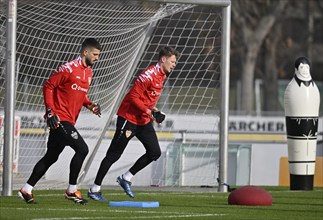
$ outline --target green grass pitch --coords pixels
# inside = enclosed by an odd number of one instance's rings
[[[173,220],[173,219],[206,220],[217,219],[222,220],[226,219],[230,220],[239,219],[255,219],[260,220],[264,219],[291,220],[299,219],[306,220],[323,220],[323,188],[316,188],[312,191],[291,191],[285,187],[264,187],[273,197],[273,206],[246,206],[228,205],[227,200],[229,193],[218,193],[215,188],[212,192],[179,191],[165,191],[158,188],[153,190],[135,189],[136,198],[131,199],[124,194],[121,190],[111,189],[102,190],[103,195],[111,201],[158,201],[160,205],[158,208],[137,208],[109,207],[107,202],[98,202],[90,200],[87,205],[79,205],[64,199],[64,190],[34,190],[35,199],[39,204],[27,204],[17,197],[17,191],[14,191],[14,196],[0,196],[0,220],[11,219],[56,220],[69,219],[73,220],[98,219],[137,219],[144,219]],[[81,191],[86,198],[86,189]]]

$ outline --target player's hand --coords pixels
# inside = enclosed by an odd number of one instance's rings
[[[156,111],[153,110],[152,112],[152,116],[155,121],[160,124],[161,123],[164,121],[166,116],[165,113],[162,112],[158,110]]]
[[[46,110],[45,118],[47,123],[47,126],[52,129],[55,129],[59,127],[60,123],[60,119],[58,115],[53,112],[51,108],[50,108]]]
[[[92,104],[88,105],[88,109],[90,109],[93,113],[94,114],[100,117],[101,117],[101,106],[97,103],[90,103]]]

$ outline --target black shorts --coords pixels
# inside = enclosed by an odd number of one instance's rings
[[[129,141],[135,136],[136,136],[143,145],[146,150],[146,154],[153,160],[157,160],[161,153],[161,152],[156,133],[154,128],[152,122],[145,125],[136,125],[132,123],[121,117],[118,117],[117,120],[116,131],[113,138],[110,146],[108,150],[107,155],[113,156],[114,155],[117,157],[121,155],[125,149]],[[110,158],[113,160],[116,158]]]
[[[57,129],[51,129],[50,132],[48,140],[47,147],[49,149],[58,152],[56,153],[61,153],[65,147],[65,146],[69,146],[77,152],[85,153],[88,152],[88,147],[83,138],[77,130],[71,123],[64,121],[62,121]]]

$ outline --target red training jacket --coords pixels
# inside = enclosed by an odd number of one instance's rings
[[[85,107],[91,103],[87,95],[88,91],[92,78],[93,73],[91,67],[85,67],[80,56],[76,59],[68,62],[60,66],[50,77],[45,83],[43,87],[44,102],[46,107],[46,109],[51,108],[53,112],[57,114],[61,121],[67,121],[75,125],[76,121],[83,105]]]
[[[163,83],[166,79],[166,75],[162,72],[159,63],[150,66],[137,76],[134,81],[134,85],[126,95],[123,100],[118,110],[117,115],[124,118],[130,122],[137,125],[144,125],[150,122],[150,116],[146,113],[147,109],[153,109],[162,92]]]

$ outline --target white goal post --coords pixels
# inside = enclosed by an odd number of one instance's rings
[[[79,0],[21,0],[9,1],[0,8],[1,23],[0,56],[0,115],[5,114],[5,134],[11,134],[10,118],[16,115],[21,118],[21,127],[18,175],[13,177],[12,170],[4,164],[2,191],[10,194],[12,177],[14,184],[19,185],[29,177],[33,167],[46,150],[47,131],[42,117],[44,110],[41,88],[44,82],[60,64],[74,58],[78,53],[80,44],[85,37],[96,37],[103,46],[100,59],[93,67],[94,76],[89,93],[90,99],[100,103],[103,109],[102,118],[95,117],[83,109],[77,122],[76,126],[89,146],[90,150],[79,178],[79,183],[85,185],[92,183],[100,162],[108,147],[115,128],[115,114],[119,104],[135,76],[152,63],[156,62],[159,49],[166,45],[176,48],[180,53],[178,64],[165,84],[163,93],[157,105],[167,115],[165,123],[155,127],[159,138],[162,150],[162,157],[137,175],[133,185],[176,186],[218,186],[219,191],[224,192],[228,190],[221,182],[227,182],[229,92],[230,34],[231,0],[168,0],[134,1],[126,0],[112,1],[96,0],[87,2]],[[53,166],[44,177],[45,188],[55,188],[59,182],[67,182],[68,165],[73,151],[67,147]],[[135,138],[129,145],[121,159],[111,169],[102,184],[112,185],[116,174],[126,170],[144,150]],[[11,135],[5,136],[3,148],[5,162],[11,157],[13,146]],[[11,22],[12,8],[16,9],[16,27],[12,31]],[[9,46],[12,36],[16,36],[14,42],[16,49]],[[10,62],[14,62],[14,68],[9,67]]]

